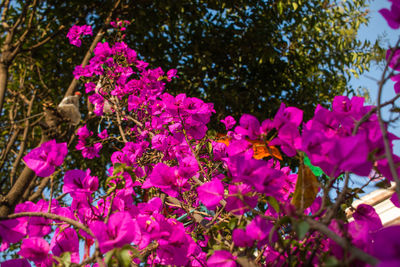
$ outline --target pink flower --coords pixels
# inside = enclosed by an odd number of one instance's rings
[[[1,267],[31,267],[30,263],[25,259],[11,259],[13,260],[9,260],[2,262],[1,263]]]
[[[140,229],[136,220],[133,220],[130,215],[126,212],[118,212],[111,215],[107,224],[98,220],[90,225],[90,229],[92,230],[99,242],[101,252],[104,253],[116,247],[121,247],[132,242],[140,240]]]
[[[56,232],[55,232],[50,245],[50,248],[54,255],[59,257],[62,253],[66,252],[70,252],[71,254],[71,262],[76,263],[80,262],[79,261],[79,243],[78,236],[75,230],[71,228],[67,228],[67,229],[61,231],[60,228],[57,228]]]
[[[51,232],[51,226],[52,220],[41,217],[33,217],[27,218],[25,217],[20,219],[28,221],[27,229],[27,233],[31,237],[43,237]],[[15,213],[26,212],[47,212],[48,210],[49,202],[42,199],[35,203],[28,201],[18,204],[15,209]],[[51,212],[54,212],[55,209],[59,207],[57,200],[53,199],[51,207]]]
[[[233,267],[237,266],[236,261],[235,263],[236,258],[230,252],[221,250],[216,250],[218,251],[214,251],[214,253],[207,261],[207,266],[214,267]]]
[[[394,89],[394,90],[396,94],[400,94],[400,74],[397,74],[393,76],[392,75],[391,80],[395,82]]]
[[[357,223],[365,223],[367,227],[370,231],[376,231],[382,228],[383,226],[380,218],[373,207],[369,205],[365,204],[362,204],[358,205],[356,210],[353,215],[353,217]],[[363,231],[368,231],[364,227]]]
[[[279,130],[280,128],[286,124],[290,123],[297,127],[301,124],[303,117],[303,111],[297,108],[293,107],[288,107],[283,103],[282,103],[274,118],[273,123],[275,128]]]
[[[236,246],[243,247],[249,247],[253,246],[254,242],[254,240],[247,234],[245,229],[243,229],[237,228],[239,229],[234,229],[232,233],[232,239],[234,242]]]
[[[80,194],[89,195],[98,189],[98,177],[90,175],[90,168],[86,171],[78,170],[70,170],[65,173],[64,180],[63,193],[69,193],[73,196]]]
[[[260,124],[257,118],[252,115],[247,114],[243,114],[240,119],[239,123],[240,125],[235,128],[235,132],[242,135],[247,137],[252,140],[257,139],[257,138],[260,134]],[[231,124],[233,123],[232,121]]]
[[[176,167],[170,167],[163,163],[158,163],[154,168],[152,172],[144,183],[142,187],[143,188],[157,187],[167,194],[173,197],[178,197],[180,191],[186,188],[188,184],[188,179],[180,176],[179,173],[179,169]]]
[[[239,185],[229,185],[229,196],[226,200],[227,204],[226,205],[226,210],[231,212],[236,215],[241,215],[248,211],[249,209],[248,207],[254,208],[257,204],[258,197],[256,196],[248,196],[253,191],[251,186],[245,184],[241,184]]]
[[[14,243],[18,242],[26,235],[27,231],[27,220],[23,218],[18,218],[16,219],[12,219],[8,220],[0,221],[0,240],[2,240],[2,244],[8,245],[10,243]]]
[[[225,125],[227,131],[228,130],[232,129],[232,128],[236,123],[235,119],[231,116],[227,116],[225,119],[220,121],[221,122]]]
[[[100,139],[105,139],[109,137],[107,130],[108,129],[105,129],[99,133],[98,136]]]
[[[400,232],[400,226],[396,225],[397,226],[391,226],[380,229],[377,233],[374,234],[374,241],[372,244],[372,254],[380,260],[379,266],[399,266],[400,262],[400,256],[398,252],[400,245],[400,238],[399,240]]]
[[[251,222],[251,223],[246,226],[246,233],[248,237],[254,240],[258,240],[258,246],[259,248],[263,246],[268,243],[269,243],[269,237],[270,233],[273,229],[273,223],[264,219],[259,216],[256,216]],[[275,242],[277,239],[277,235],[274,231],[273,235],[272,242]]]
[[[223,185],[221,181],[215,178],[211,181],[206,183],[197,188],[199,199],[208,209],[215,209],[215,208],[223,198],[224,193],[224,189]]]
[[[390,200],[391,200],[393,204],[397,207],[400,207],[400,202],[396,193],[394,193],[391,198]]]
[[[388,49],[386,53],[386,59],[388,62],[388,66],[393,69],[397,71],[400,71],[400,50],[398,49],[396,50],[392,49]],[[396,80],[396,78],[392,78],[392,80]]]
[[[85,147],[82,151],[82,156],[85,158],[92,159],[96,157],[100,157],[99,153],[102,148],[102,144],[100,143],[95,143],[93,146],[89,147]]]
[[[80,26],[76,25],[75,25],[73,26],[72,26],[67,35],[67,38],[69,38],[70,44],[80,47],[81,45],[81,40],[80,38],[84,35],[93,35],[91,26],[87,25]]]
[[[170,69],[167,73],[167,81],[170,81],[168,82],[172,81],[172,78],[175,77],[180,78],[175,74],[177,74],[177,70],[175,69]]]
[[[80,139],[85,139],[93,135],[93,132],[89,131],[87,127],[87,125],[86,125],[82,126],[82,127],[78,129],[76,134],[79,138]]]
[[[394,29],[398,29],[400,26],[400,1],[398,0],[390,0],[392,3],[391,9],[384,9],[378,10],[388,23],[391,28]]]
[[[87,82],[89,83],[85,83],[85,92],[88,93],[89,93],[96,90],[96,84],[92,82]]]
[[[160,229],[157,229],[157,233],[153,230],[152,237],[156,239],[159,245],[156,252],[156,256],[155,260],[162,265],[187,266],[189,259],[190,247],[194,248],[193,247],[193,239],[186,232],[184,227],[182,223],[180,223],[173,219],[167,219],[158,213],[153,215],[154,220],[158,223]]]
[[[85,158],[92,159],[95,157],[100,157],[99,153],[102,148],[102,144],[100,143],[95,143],[91,146],[87,144],[86,139],[94,134],[93,133],[93,132],[88,130],[86,125],[82,126],[84,127],[79,128],[76,135],[78,136],[78,142],[75,148],[78,150],[82,150],[82,156]]]
[[[50,247],[46,240],[42,238],[34,237],[26,239],[22,240],[21,248],[18,254],[28,259],[28,260],[32,260],[35,264],[39,264],[45,261],[50,257],[49,255]]]
[[[37,176],[43,177],[47,177],[54,173],[56,166],[60,166],[63,163],[64,159],[68,152],[67,147],[67,143],[57,143],[54,139],[44,143],[40,146],[30,151],[23,159],[26,165],[35,172]]]

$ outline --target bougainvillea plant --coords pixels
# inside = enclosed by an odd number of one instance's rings
[[[373,207],[365,204],[352,208],[350,200],[354,199],[357,193],[349,189],[349,179],[352,174],[378,179],[383,178],[399,183],[400,158],[392,153],[393,143],[398,137],[388,132],[388,127],[381,115],[381,108],[395,102],[399,95],[390,101],[373,106],[366,105],[361,97],[336,96],[329,109],[318,105],[313,118],[303,122],[303,113],[300,109],[282,104],[275,117],[261,122],[249,113],[238,118],[227,116],[221,123],[226,132],[218,133],[207,128],[214,112],[213,104],[182,94],[170,95],[166,87],[168,82],[179,77],[174,69],[164,72],[161,68],[149,69],[149,64],[138,59],[137,53],[124,42],[122,33],[130,22],[117,20],[111,24],[117,37],[98,43],[89,64],[75,67],[74,76],[84,83],[91,113],[98,127],[92,129],[86,124],[80,126],[76,133],[77,141],[69,148],[81,151],[83,160],[96,160],[105,146],[115,147],[108,166],[104,166],[105,179],[93,176],[90,169],[60,170],[64,173],[63,195],[43,199],[36,203],[26,202],[17,205],[13,214],[0,220],[1,251],[6,251],[11,244],[18,244],[17,258],[4,261],[1,266],[84,266],[172,265],[177,266],[230,266],[363,265],[400,266],[400,226],[384,227]],[[24,158],[25,164],[41,177],[51,176],[63,162],[68,152],[67,144],[51,140],[32,150]],[[81,35],[92,34],[90,26],[73,26],[68,36],[72,44],[80,46]],[[392,27],[398,27],[400,2],[393,0],[391,10],[381,11]],[[394,48],[388,51],[388,67],[398,72],[398,50]],[[342,207],[350,207],[353,213],[350,223]],[[298,163],[298,167],[291,169],[286,161],[290,158]],[[398,187],[397,192],[391,199],[398,206],[400,192]],[[336,197],[330,197],[329,192],[336,189]],[[338,179],[342,181],[339,188],[334,187]],[[388,76],[398,79],[394,72]]]

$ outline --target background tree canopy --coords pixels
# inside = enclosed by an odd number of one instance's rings
[[[203,97],[206,101],[214,101],[218,116],[231,115],[238,116],[244,113],[251,113],[262,119],[273,115],[281,102],[299,107],[306,111],[308,117],[315,104],[331,100],[334,95],[341,94],[346,91],[350,73],[360,73],[367,67],[373,55],[378,53],[372,53],[373,46],[369,42],[362,43],[355,38],[360,25],[367,23],[366,1],[323,1],[319,0],[303,1],[199,1],[181,2],[172,1],[138,1],[130,14],[136,21],[129,29],[129,40],[146,59],[158,65],[168,68],[178,67],[180,78],[170,86],[170,90]]]
[[[183,92],[190,96],[201,96],[205,101],[214,103],[217,113],[215,123],[227,115],[239,116],[244,113],[251,113],[262,119],[271,117],[282,102],[303,109],[307,119],[317,103],[327,103],[336,95],[352,91],[348,84],[351,73],[355,74],[363,72],[372,60],[381,58],[382,52],[378,45],[358,41],[356,37],[359,26],[368,22],[366,0],[340,1],[317,0],[233,1],[183,1],[169,0],[161,1],[139,0],[133,2],[125,1],[69,1],[49,0],[13,1],[3,0],[0,5],[1,10],[0,105],[1,109],[0,130],[0,181],[2,197],[10,196],[10,190],[23,177],[30,182],[18,185],[22,188],[13,196],[17,200],[6,205],[12,206],[17,202],[37,199],[48,184],[49,179],[34,179],[33,173],[24,173],[24,164],[21,160],[28,150],[38,145],[45,133],[39,124],[44,103],[52,103],[56,106],[65,94],[83,88],[74,86],[72,72],[75,66],[81,63],[90,45],[88,37],[79,49],[69,44],[65,34],[73,24],[89,24],[93,26],[94,36],[105,29],[107,18],[134,20],[126,33],[126,40],[140,55],[143,60],[151,63],[153,67],[161,66],[165,70],[177,67],[179,77],[167,89],[173,93]],[[110,155],[103,153],[101,160],[82,162],[80,153],[76,153],[67,161],[70,166],[91,167],[94,173],[103,172]],[[70,142],[70,152],[74,145],[73,130],[64,138]],[[86,99],[82,99],[82,112],[86,120]]]

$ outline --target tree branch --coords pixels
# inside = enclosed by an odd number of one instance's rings
[[[2,2],[1,5],[5,7],[4,8],[1,16],[1,22],[3,26],[6,29],[4,30],[8,30],[9,26],[7,22],[5,22],[6,15],[9,8],[10,1],[9,0],[5,0],[5,2]]]
[[[12,186],[14,182],[14,178],[23,154],[25,151],[26,144],[28,135],[30,131],[30,122],[28,121],[26,121],[25,129],[24,130],[23,137],[21,141],[20,147],[17,158],[16,159],[14,162],[13,167],[10,174],[10,182]],[[27,116],[28,117],[30,116],[35,98],[36,92],[36,90],[33,94],[32,99],[31,99],[28,107]]]
[[[21,49],[21,52],[25,52],[34,50],[45,44],[51,40],[62,31],[65,27],[64,25],[60,25],[60,26],[57,31],[52,34],[47,36],[46,38],[41,41],[40,41],[33,45],[25,49]]]
[[[40,197],[44,189],[47,185],[50,179],[50,177],[46,177],[42,179],[38,187],[36,192],[35,192],[29,197],[28,201],[36,201],[37,198]]]
[[[10,137],[6,147],[5,150],[2,151],[0,158],[0,169],[2,169],[8,154],[11,148],[14,144],[16,140],[19,135],[21,128],[18,127],[14,125],[14,130],[12,133],[11,137]]]

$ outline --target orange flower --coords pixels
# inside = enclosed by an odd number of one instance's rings
[[[252,144],[253,152],[254,152],[253,157],[255,159],[262,159],[262,158],[271,156],[279,160],[283,160],[281,155],[278,149],[274,146],[268,146],[269,141],[257,140],[251,140],[247,138],[245,139]],[[217,136],[217,142],[226,144],[228,147],[231,139],[231,137],[229,137],[225,134],[218,133]]]

